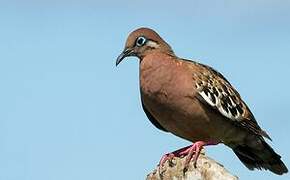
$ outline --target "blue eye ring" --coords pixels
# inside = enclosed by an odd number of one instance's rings
[[[136,46],[140,47],[144,45],[145,44],[147,40],[144,36],[141,36],[136,39],[136,44],[135,42]]]

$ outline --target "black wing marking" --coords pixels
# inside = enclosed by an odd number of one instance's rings
[[[142,107],[146,115],[152,124],[157,128],[163,131],[168,132],[165,128],[163,128],[160,124],[153,116],[146,108],[143,102],[143,99],[142,101]]]

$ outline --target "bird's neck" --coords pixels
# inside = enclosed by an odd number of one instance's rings
[[[146,55],[140,59],[140,66],[139,64],[140,72],[140,76],[149,76],[155,74],[161,76],[164,70],[169,66],[175,61],[174,58],[175,56],[161,52],[160,51],[158,52],[153,52],[149,54]]]

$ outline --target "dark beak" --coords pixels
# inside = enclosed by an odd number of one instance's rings
[[[126,57],[134,55],[133,54],[133,49],[129,48],[127,49],[125,49],[118,57],[116,61],[116,66],[118,66],[118,64]]]

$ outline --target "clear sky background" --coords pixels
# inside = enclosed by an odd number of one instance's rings
[[[23,1],[12,0],[5,2],[0,0],[0,180],[106,180],[123,179],[130,180],[143,179],[157,164],[163,154],[191,144],[175,136],[157,130],[147,119],[141,108],[138,79],[138,62],[136,58],[129,58],[116,69],[114,61],[123,48],[128,33],[138,27],[145,26],[155,29],[173,48],[178,56],[191,59],[197,59],[201,62],[212,66],[224,74],[238,90],[253,112],[260,125],[271,135],[273,142],[269,142],[290,169],[290,145],[289,141],[290,121],[289,113],[290,109],[290,10],[290,1],[278,0],[242,0],[238,1],[220,0],[168,1],[136,1],[132,0],[120,1],[107,0],[103,2],[95,0],[69,1],[60,0],[40,1]],[[262,179],[266,180],[283,179],[290,179],[290,174],[279,177],[267,171],[248,171],[230,149],[222,145],[207,148],[207,154],[224,165],[229,171],[243,179]]]

